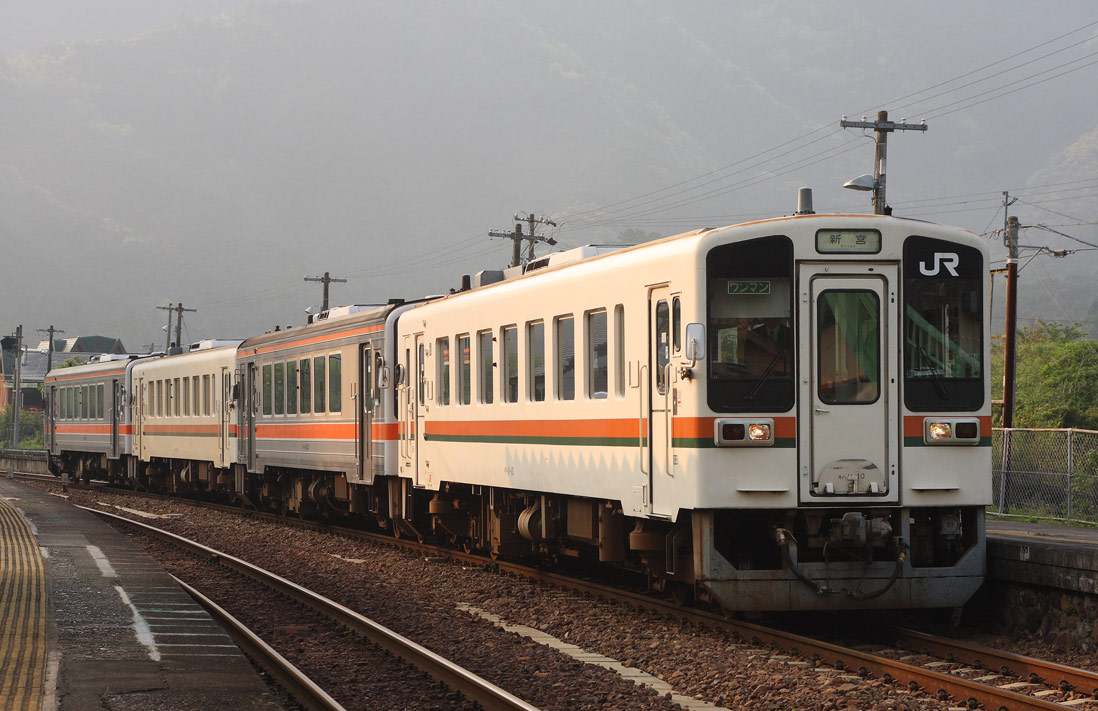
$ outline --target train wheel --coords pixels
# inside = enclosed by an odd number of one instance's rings
[[[693,585],[688,583],[683,582],[673,581],[669,585],[672,598],[676,605],[685,607],[691,605],[694,600],[695,591]]]

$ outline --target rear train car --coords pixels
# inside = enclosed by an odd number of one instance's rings
[[[160,356],[112,355],[101,357],[94,363],[50,370],[44,380],[47,402],[45,425],[45,435],[51,472],[59,476],[63,472],[88,480],[94,477],[124,478],[132,445],[133,424],[131,406],[133,368],[142,361]]]
[[[728,610],[798,610],[961,606],[977,588],[985,575],[984,506],[990,502],[989,277],[985,242],[965,231],[905,219],[858,215],[810,215],[694,232],[588,259],[582,253],[553,255],[519,277],[419,305],[399,317],[397,402],[402,434],[398,472],[420,493],[414,510],[438,534],[497,555],[588,556],[645,569],[656,587],[716,601]]]

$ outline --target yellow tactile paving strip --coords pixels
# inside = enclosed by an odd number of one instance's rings
[[[46,581],[43,563],[35,537],[26,521],[14,506],[0,498],[0,699],[6,709],[37,709],[41,708],[47,653],[47,638]]]

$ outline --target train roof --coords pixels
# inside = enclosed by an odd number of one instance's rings
[[[110,354],[110,357],[100,359],[86,364],[61,368],[54,368],[47,373],[43,382],[47,383],[68,380],[81,377],[92,377],[109,373],[124,372],[132,364],[143,359],[163,357],[163,353],[155,353],[153,354]]]
[[[388,314],[404,302],[381,305],[358,305],[334,308],[314,316],[311,323],[270,332],[247,339],[239,345],[238,352],[243,355],[271,345],[283,344],[353,328],[359,325],[384,321]]]

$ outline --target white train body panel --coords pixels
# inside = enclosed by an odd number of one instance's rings
[[[235,345],[174,355],[142,363],[134,368],[136,427],[134,432],[133,455],[139,461],[148,462],[154,458],[182,460],[205,463],[223,469],[233,464],[237,447],[237,430],[233,423],[232,385],[236,350]]]

